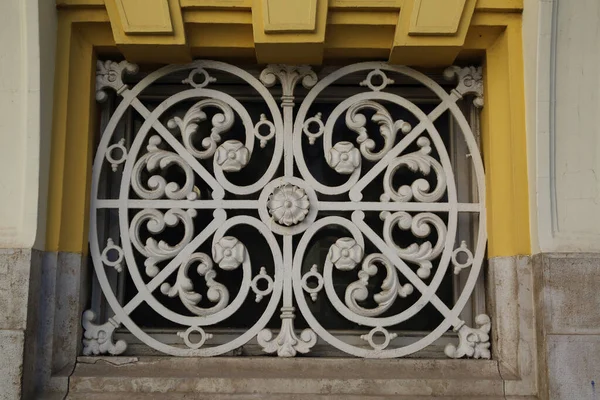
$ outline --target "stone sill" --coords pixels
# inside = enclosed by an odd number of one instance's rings
[[[398,359],[390,360],[293,358],[287,359],[272,357],[205,358],[131,357],[79,357],[76,367],[69,380],[69,399],[109,399],[126,398],[131,400],[139,398],[166,398],[178,393],[192,399],[321,399],[325,400],[394,398],[407,399],[419,396],[465,399],[504,399],[503,385],[496,360],[442,360]]]

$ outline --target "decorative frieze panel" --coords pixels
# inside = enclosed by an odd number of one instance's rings
[[[479,107],[483,103],[479,70],[450,68],[447,77],[458,81],[450,92],[425,75],[410,68],[374,62],[349,65],[321,78],[307,66],[268,65],[258,77],[229,64],[209,60],[164,67],[142,78],[134,87],[126,86],[123,74],[136,74],[138,68],[128,63],[98,62],[97,100],[108,100],[107,88],[115,91],[119,101],[101,137],[93,168],[90,223],[90,248],[97,280],[114,315],[104,324],[94,325],[95,314],[88,310],[83,317],[85,354],[120,354],[126,350],[125,342],[112,340],[115,329],[122,325],[146,345],[167,354],[183,356],[211,356],[228,353],[255,339],[265,352],[287,357],[309,352],[319,340],[353,356],[377,358],[403,357],[423,349],[449,331],[457,332],[457,345],[448,345],[445,352],[450,357],[489,358],[490,318],[483,314],[476,318],[477,328],[470,328],[460,316],[474,288],[481,269],[486,244],[484,172],[479,150],[468,123],[456,102],[464,95],[475,95]],[[460,202],[446,139],[435,123],[445,113],[461,128],[456,133],[468,150],[476,202]],[[389,89],[398,80],[409,80],[436,95],[434,106],[428,111]],[[254,113],[221,87],[218,76],[231,76],[252,91],[265,112]],[[397,342],[399,327],[418,315],[427,318],[436,313],[437,326],[411,343]],[[173,338],[167,341],[149,331],[131,315],[142,306],[170,324]],[[180,90],[156,103],[147,103],[145,93],[159,81],[180,75],[184,77]],[[357,93],[342,98],[325,111],[317,106],[323,94],[339,81],[352,81]],[[219,341],[216,327],[246,310],[248,303],[254,303],[244,330]],[[355,341],[339,335],[323,317],[322,306],[357,327]],[[444,277],[465,274],[465,283],[453,303],[439,296]],[[118,137],[117,128],[130,108],[144,120],[130,138]],[[463,240],[457,229],[459,213],[476,216],[475,240]],[[123,297],[109,279],[109,274],[125,274],[135,293]],[[114,229],[105,229],[103,220],[108,212],[118,216]],[[109,179],[118,189],[105,196],[100,189]],[[267,325],[279,311],[280,322],[276,329]],[[305,87],[301,101],[294,96],[299,84]],[[296,317],[301,317],[307,327],[297,331]],[[272,95],[280,92],[280,102]]]

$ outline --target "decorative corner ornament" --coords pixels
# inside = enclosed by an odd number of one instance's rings
[[[83,354],[87,356],[105,354],[117,355],[121,354],[126,350],[127,346],[126,341],[120,340],[114,343],[112,338],[114,330],[121,324],[113,318],[109,318],[107,322],[101,325],[94,324],[93,322],[96,318],[96,314],[92,310],[87,310],[83,313],[82,320],[82,325],[84,329],[83,350]]]
[[[465,356],[477,359],[481,358],[486,359],[491,359],[490,349],[489,334],[491,327],[491,321],[489,316],[485,314],[481,314],[476,317],[475,321],[478,326],[477,330],[464,324],[457,328],[453,329],[458,332],[459,340],[458,348],[450,343],[446,346],[444,351],[447,356],[451,358],[461,358]]]
[[[476,96],[472,103],[478,108],[482,108],[484,104],[483,82],[482,67],[473,67],[475,66],[465,67],[452,66],[445,69],[444,74],[445,79],[449,81],[454,80],[458,80],[458,85],[453,91],[457,93],[460,97],[470,94]]]
[[[96,100],[99,102],[104,102],[109,97],[105,90],[105,89],[110,88],[116,91],[119,95],[129,87],[124,84],[122,79],[125,72],[129,74],[135,74],[139,71],[139,67],[135,64],[130,63],[126,61],[117,62],[111,61],[97,61],[96,80]]]

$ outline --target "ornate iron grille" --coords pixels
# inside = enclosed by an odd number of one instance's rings
[[[93,168],[90,225],[90,252],[98,282],[114,315],[104,324],[94,324],[96,315],[90,309],[83,314],[84,354],[123,353],[127,343],[112,336],[121,324],[146,345],[167,354],[183,356],[212,356],[227,353],[255,338],[265,352],[287,357],[310,352],[319,338],[349,355],[376,358],[402,357],[423,349],[451,329],[458,333],[458,345],[448,344],[444,350],[448,357],[489,358],[490,317],[482,313],[475,318],[478,328],[468,327],[460,316],[480,274],[486,244],[484,171],[476,140],[456,101],[471,94],[477,107],[483,106],[481,68],[448,67],[444,77],[459,84],[448,92],[428,76],[408,67],[369,62],[342,67],[321,79],[307,66],[268,65],[257,78],[243,69],[222,62],[206,61],[164,67],[147,75],[132,88],[124,83],[125,73],[136,74],[138,67],[126,62],[97,62],[97,101],[107,100],[106,88],[115,90],[120,99],[99,141]],[[448,112],[458,125],[474,177],[474,201],[459,201],[453,168],[446,145],[434,122]],[[206,330],[237,314],[249,298],[264,308],[250,316],[256,319],[232,340],[218,341]],[[360,336],[362,345],[338,337],[310,304],[324,297],[342,319],[369,330]],[[395,347],[393,327],[431,310],[442,316],[438,326],[411,342]],[[163,342],[130,317],[142,303],[177,327],[178,344]],[[219,74],[234,77],[254,91],[264,112],[255,119],[239,100],[217,87]],[[405,79],[432,92],[439,101],[427,112],[404,97],[388,90],[394,79]],[[140,100],[152,85],[184,72],[187,88],[155,103]],[[328,116],[313,107],[327,88],[342,80],[355,90],[328,109]],[[461,291],[452,305],[438,296],[442,279],[450,273],[465,275]],[[334,237],[320,263],[306,266],[306,256],[318,236],[326,230]],[[129,141],[114,134],[130,108],[144,120]],[[458,237],[457,226],[461,214],[475,215],[478,222],[472,245]],[[137,293],[124,299],[108,276],[127,272]],[[316,174],[305,156],[315,154],[327,171]],[[239,280],[234,291],[219,277],[233,271]],[[106,229],[101,222],[106,213],[117,214],[118,225]],[[281,327],[277,333],[266,327],[279,308]],[[295,115],[294,93],[300,83],[306,90]],[[117,181],[118,191],[104,195],[101,190],[107,180]],[[309,328],[295,332],[294,317],[303,317]],[[233,234],[240,225],[252,229],[254,237]],[[255,263],[257,253],[268,254],[269,263]],[[378,274],[385,275],[374,290],[373,282]],[[273,96],[275,89],[281,92],[280,105]],[[346,285],[340,275],[354,278]],[[252,165],[259,158],[264,167]],[[180,308],[169,307],[176,300]],[[340,126],[348,132],[339,135]]]

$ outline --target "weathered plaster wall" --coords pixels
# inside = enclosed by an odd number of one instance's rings
[[[528,116],[536,120],[528,122],[529,138],[533,139],[531,129],[535,132],[535,141],[529,141],[535,147],[536,165],[536,185],[531,187],[537,203],[532,205],[536,221],[532,226],[541,252],[600,252],[600,132],[598,128],[600,121],[600,3],[595,0],[531,0],[532,6],[536,3],[539,11],[537,38],[530,35],[525,40],[525,46],[533,49],[537,45],[536,78],[530,73],[527,88],[529,98],[528,105],[537,107],[528,111]],[[526,68],[531,65],[533,57],[526,57]],[[529,24],[525,26],[525,32],[530,31],[533,25]]]
[[[44,212],[40,212],[39,194],[46,188],[47,175],[48,149],[47,142],[41,141],[41,137],[47,138],[49,134],[51,111],[51,102],[47,97],[51,93],[53,78],[53,56],[55,45],[55,11],[47,8],[53,2],[41,1],[43,9],[38,9],[38,0],[4,0],[0,4],[0,109],[0,163],[3,171],[11,171],[0,176],[0,248],[31,248],[36,242],[37,232],[42,232],[41,237],[37,242],[38,247],[43,247],[44,225]],[[42,85],[45,89],[43,102],[41,98]],[[40,164],[41,159],[47,166]],[[42,10],[43,16],[38,18]]]
[[[581,245],[573,244],[573,250],[600,250],[600,129],[600,30],[600,3],[596,0],[580,0],[575,2],[557,1],[555,56],[555,93],[553,142],[554,159],[550,166],[555,169],[555,180],[556,202],[553,220],[557,233],[574,239],[580,236],[586,242]]]
[[[52,1],[39,0],[2,0],[0,4],[0,169],[5,172],[0,175],[0,393],[0,399],[17,399],[21,394],[21,383],[24,370],[32,367],[23,363],[25,349],[32,347],[33,320],[29,304],[39,283],[41,272],[41,253],[33,248],[43,249],[45,230],[45,200],[47,189],[47,176],[49,157],[49,140],[52,111],[51,95],[53,82],[56,21],[56,12]]]
[[[538,328],[541,335],[541,357],[547,361],[547,369],[540,374],[547,382],[548,389],[547,396],[551,399],[594,399],[598,394],[593,386],[600,381],[600,322],[598,311],[600,303],[600,218],[600,164],[600,3],[596,0],[525,0],[524,37],[527,119],[530,172],[531,184],[532,246],[535,253],[540,253],[537,273],[539,289]],[[537,15],[534,19],[532,10],[536,10]]]

